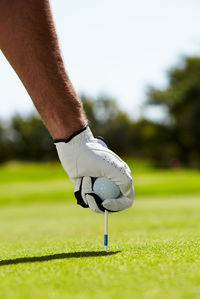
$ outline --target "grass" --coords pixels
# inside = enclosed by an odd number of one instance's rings
[[[73,193],[73,184],[70,182],[60,164],[56,163],[37,164],[31,163],[23,164],[16,162],[11,162],[0,167],[0,204],[26,203],[36,201],[47,201],[56,200],[62,201],[71,198]],[[167,196],[169,198],[175,195],[182,195],[200,194],[200,172],[196,170],[180,169],[175,170],[157,169],[152,168],[150,164],[142,163],[137,161],[133,164],[132,160],[128,160],[129,164],[133,172],[134,182],[136,197],[144,196],[153,197]]]
[[[13,163],[5,165],[0,168],[0,270],[0,298],[18,299],[33,298],[41,299],[88,298],[107,298],[166,299],[170,298],[181,299],[195,299],[200,298],[200,223],[199,219],[200,211],[200,194],[199,185],[200,173],[192,170],[156,170],[136,162],[135,171],[136,199],[134,208],[109,216],[109,251],[107,255],[103,251],[103,233],[104,217],[75,205],[72,192],[72,186],[59,165],[55,164],[27,164]]]

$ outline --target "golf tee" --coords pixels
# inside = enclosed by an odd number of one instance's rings
[[[104,250],[107,251],[108,247],[108,211],[105,211],[105,219],[104,234]]]

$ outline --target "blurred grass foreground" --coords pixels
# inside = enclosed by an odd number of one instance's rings
[[[109,250],[107,254],[103,251],[103,243],[104,219],[103,215],[94,213],[87,209],[77,206],[73,194],[73,186],[59,163],[33,163],[11,162],[0,166],[0,240],[0,298],[9,299],[41,299],[92,298],[99,299],[103,298],[110,299],[132,298],[141,299],[199,299],[200,272],[199,261],[200,240],[199,236],[200,224],[199,220],[200,208],[200,172],[196,170],[184,169],[155,169],[150,162],[127,160],[132,169],[136,193],[134,207],[125,211],[109,215]]]

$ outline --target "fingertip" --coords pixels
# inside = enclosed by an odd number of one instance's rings
[[[104,200],[102,204],[104,208],[112,211],[118,211],[120,210],[117,201],[116,203],[116,199],[106,199],[108,200]]]
[[[130,208],[132,206],[133,200],[132,198],[122,197],[120,197],[116,199],[108,199],[104,201],[103,202],[102,204],[105,209],[108,209],[114,211],[120,211]]]
[[[99,213],[103,213],[105,212],[101,210],[98,206],[95,199],[94,199],[92,195],[87,194],[86,196],[89,207],[93,212]]]

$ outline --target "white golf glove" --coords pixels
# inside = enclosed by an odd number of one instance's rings
[[[131,207],[134,197],[134,192],[132,182],[131,172],[127,164],[113,152],[99,143],[98,141],[93,135],[89,127],[86,126],[74,134],[69,138],[65,140],[61,139],[54,140],[60,161],[63,167],[75,185],[75,196],[78,204],[85,208],[90,208],[93,212],[103,213],[106,209],[110,212],[117,212]],[[94,180],[98,177],[105,177],[113,181],[121,189],[121,194],[119,198],[115,199],[110,198],[102,201],[99,196],[94,193],[93,186]]]

